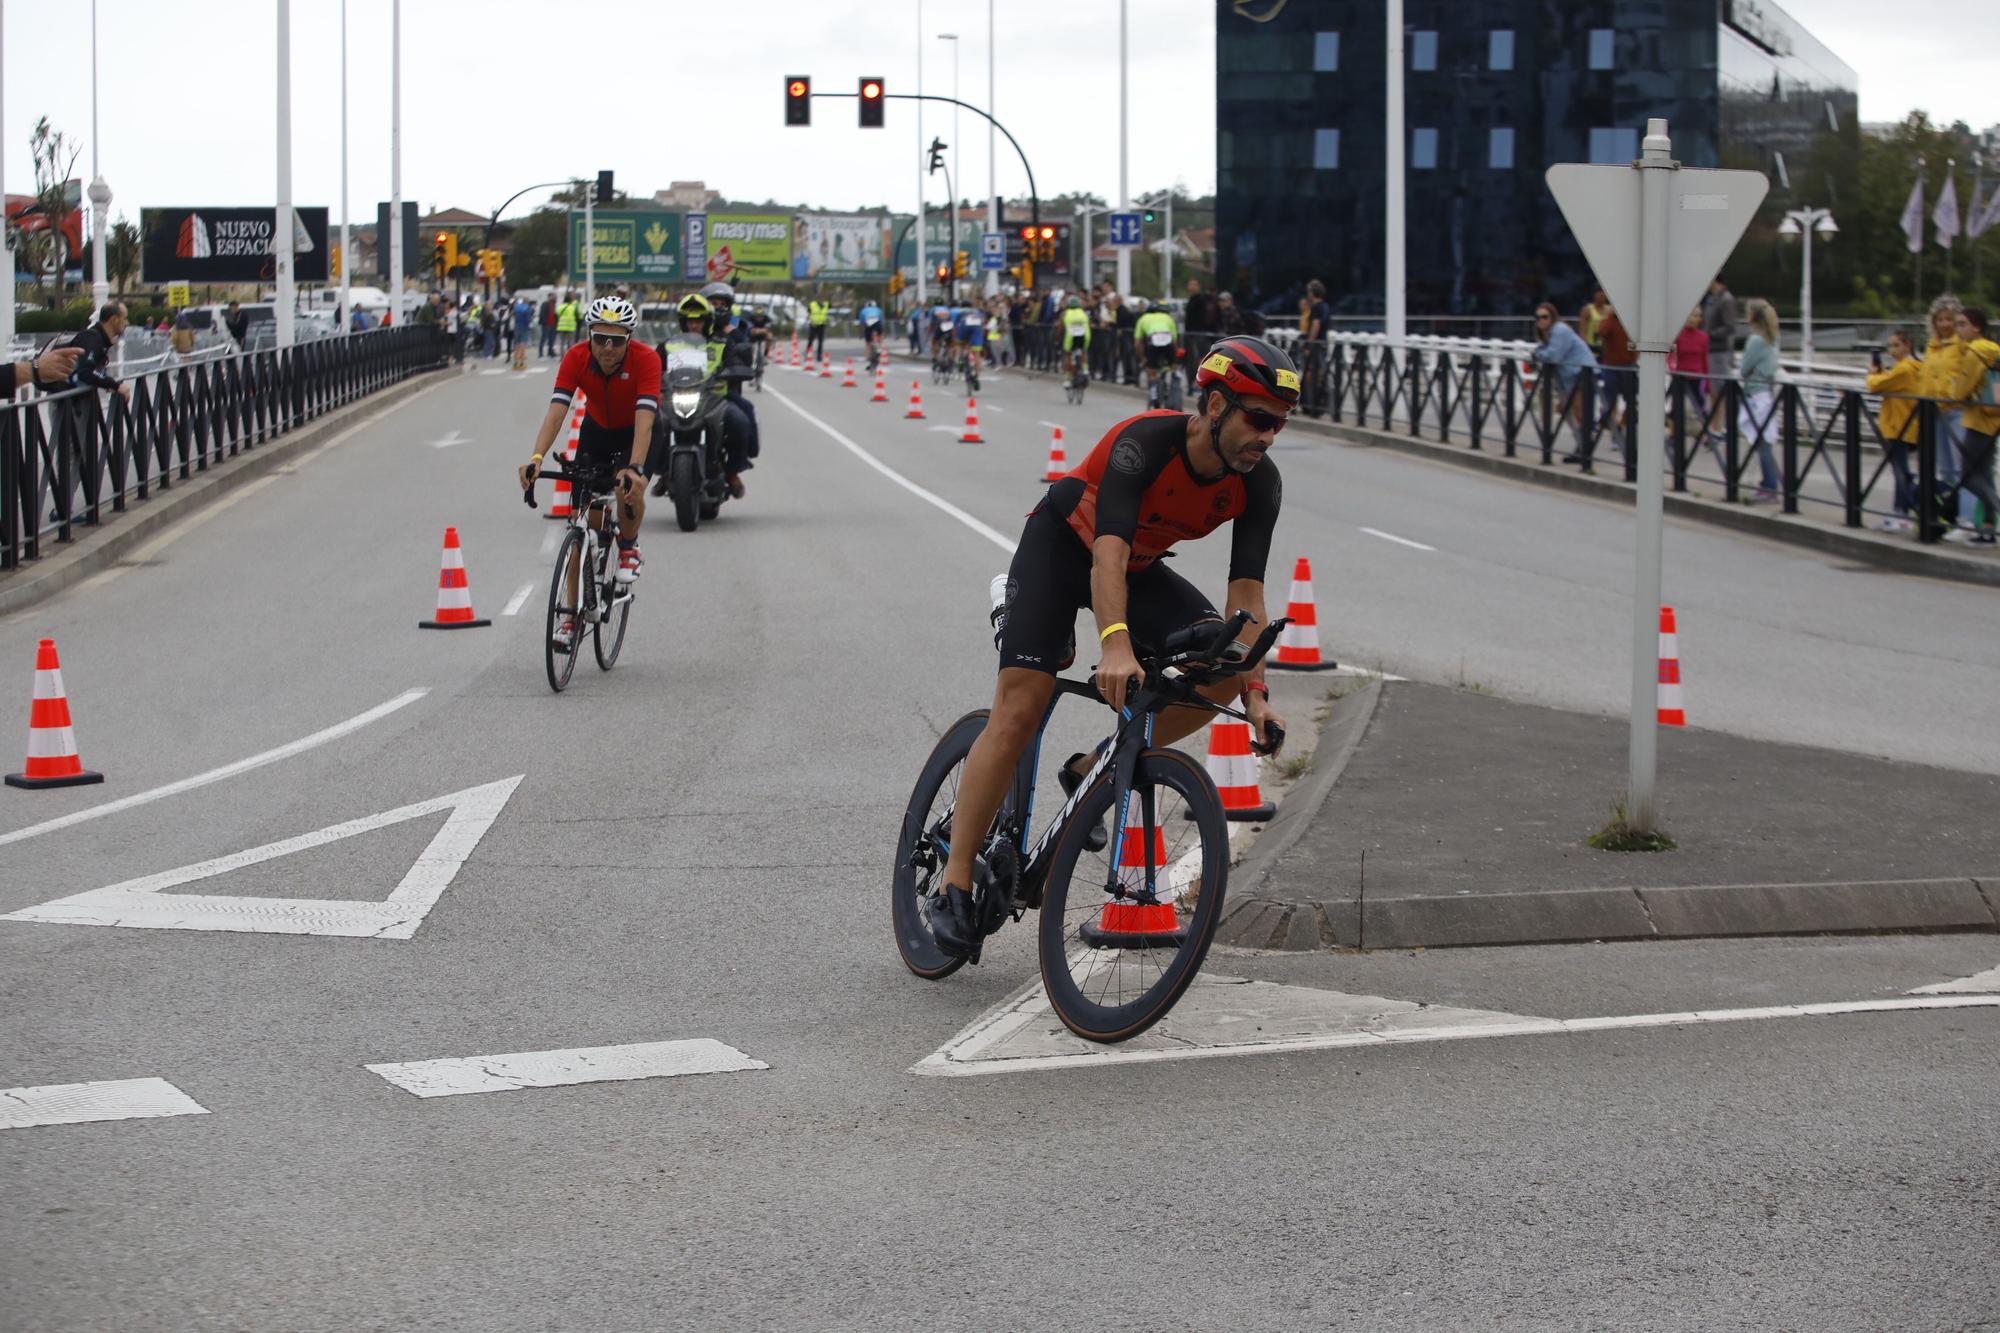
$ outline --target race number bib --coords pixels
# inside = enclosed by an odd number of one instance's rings
[[[1175,336],[1167,332],[1161,331],[1151,333],[1148,338],[1151,345],[1157,347],[1166,347],[1172,345]]]

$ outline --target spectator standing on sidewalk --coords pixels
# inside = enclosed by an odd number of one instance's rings
[[[1778,425],[1775,392],[1778,369],[1778,319],[1773,305],[1760,298],[1753,298],[1747,304],[1747,320],[1752,332],[1743,347],[1739,367],[1742,390],[1739,431],[1755,445],[1760,471],[1760,481],[1754,499],[1763,504],[1779,500],[1781,480],[1773,452],[1773,442]]]
[[[579,315],[577,293],[573,290],[566,292],[564,301],[557,306],[556,315],[556,327],[558,335],[558,344],[564,348],[578,341],[579,333]]]
[[[1537,306],[1534,319],[1538,345],[1531,357],[1545,372],[1538,387],[1540,393],[1554,398],[1563,418],[1571,421],[1580,444],[1583,431],[1581,417],[1581,400],[1573,394],[1582,374],[1596,370],[1596,359],[1579,335],[1562,321],[1554,304],[1544,302]]]
[[[241,310],[239,302],[233,300],[228,303],[223,316],[224,328],[239,350],[246,349],[248,314]]]
[[[1564,462],[1579,462],[1587,469],[1592,461],[1596,441],[1608,428],[1619,449],[1621,460],[1630,459],[1630,449],[1626,427],[1636,415],[1637,351],[1612,306],[1606,300],[1598,320],[1600,343],[1598,381],[1601,404],[1596,431],[1582,441],[1579,453],[1565,458]]]
[[[131,395],[131,385],[108,374],[107,368],[111,352],[127,327],[128,319],[125,304],[115,300],[106,303],[94,324],[64,341],[61,346],[79,348],[81,354],[70,376],[70,387],[91,387],[118,394],[129,402]]]
[[[537,317],[539,333],[538,359],[556,354],[555,327],[556,305],[553,292],[543,298],[539,307]]]
[[[1718,380],[1733,378],[1736,370],[1736,332],[1739,319],[1736,300],[1719,275],[1711,281],[1708,294],[1704,297],[1701,309],[1703,330],[1707,334],[1710,364]]]
[[[1918,404],[1912,395],[1919,394],[1924,371],[1922,363],[1915,357],[1912,335],[1900,328],[1891,332],[1887,340],[1888,363],[1885,367],[1880,349],[1872,354],[1867,390],[1882,396],[1878,417],[1880,438],[1893,473],[1895,517],[1885,517],[1873,525],[1881,531],[1907,530],[1915,503],[1914,475],[1910,464],[1918,441],[1919,419]]]
[[[1696,418],[1705,417],[1708,391],[1707,375],[1710,369],[1710,340],[1702,326],[1703,312],[1698,308],[1691,312],[1669,352],[1668,367],[1670,373],[1686,377],[1682,392],[1692,398]]]
[[[1601,324],[1610,307],[1608,295],[1602,288],[1594,290],[1592,300],[1581,309],[1578,318],[1578,332],[1593,355],[1600,355],[1602,347]]]
[[[525,360],[526,346],[530,339],[532,326],[535,315],[535,307],[525,294],[517,295],[513,308],[513,337],[510,352],[518,349],[517,359]]]
[[[176,313],[169,342],[177,356],[184,357],[191,355],[195,345],[195,337],[191,319],[185,310]]]
[[[1129,386],[1138,385],[1136,350],[1136,327],[1140,311],[1136,300],[1119,300],[1116,308],[1115,335],[1119,341],[1115,350],[1118,364],[1118,381]]]
[[[1936,482],[1945,517],[1956,520],[1961,514],[1962,502],[1958,489],[1961,476],[1960,456],[1964,441],[1964,412],[1952,401],[1950,389],[1958,373],[1964,347],[1957,333],[1957,316],[1961,307],[1957,297],[1946,293],[1933,300],[1929,312],[1930,334],[1923,358],[1924,372],[1919,392],[1939,400],[1936,433]],[[1976,516],[1964,514],[1969,521]]]
[[[1981,307],[1965,306],[1956,313],[1955,326],[1962,349],[1948,397],[1960,405],[1963,431],[1960,462],[1961,487],[1980,501],[1972,544],[1995,545],[1995,518],[2000,515],[2000,495],[1996,495],[1994,477],[1996,433],[2000,433],[2000,346],[1988,337],[1988,316]]]

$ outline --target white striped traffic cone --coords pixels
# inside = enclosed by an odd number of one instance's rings
[[[1049,457],[1042,481],[1053,482],[1062,478],[1067,473],[1068,469],[1064,448],[1062,427],[1058,426],[1053,428]]]
[[[1675,610],[1670,606],[1662,606],[1660,614],[1657,721],[1660,726],[1685,727],[1686,723],[1678,653]]]
[[[1264,800],[1259,787],[1257,761],[1251,747],[1251,731],[1247,721],[1218,713],[1213,719],[1209,731],[1209,744],[1206,768],[1221,797],[1227,819],[1260,823],[1276,815],[1276,806]]]
[[[795,366],[800,365],[800,345],[796,328],[792,333],[790,347],[791,363]]]
[[[822,349],[820,357],[820,363],[819,378],[832,378],[832,373],[830,367],[830,359]]]
[[[883,372],[878,368],[875,378],[873,392],[869,401],[874,402],[888,402]]]
[[[844,376],[840,387],[852,389],[858,387],[854,378],[853,362],[850,356],[845,363]]]
[[[418,622],[421,628],[450,629],[490,626],[490,619],[475,619],[457,528],[449,525],[445,531],[436,619]]]
[[[45,637],[38,644],[27,756],[22,772],[4,776],[5,784],[23,789],[42,789],[102,783],[103,775],[82,769],[54,641]]]
[[[976,409],[976,398],[968,396],[966,416],[963,431],[959,443],[979,443],[984,442],[979,430]]]
[[[1135,901],[1130,898],[1107,898],[1096,921],[1085,923],[1079,930],[1080,938],[1093,948],[1175,947],[1186,937],[1175,904],[1163,827],[1155,826],[1151,856],[1156,902]],[[1143,891],[1146,884],[1147,846],[1142,826],[1135,824],[1126,826],[1121,844],[1118,874],[1120,888],[1132,895]]]
[[[905,419],[923,419],[925,415],[922,407],[920,393],[920,385],[918,380],[913,379],[909,406],[905,415]]]
[[[572,487],[568,479],[564,477],[556,480],[553,488],[552,503],[545,517],[551,520],[568,520],[572,515]],[[564,459],[573,461],[576,455],[581,422],[584,410],[580,397],[570,416],[567,429],[567,438],[562,453]]]
[[[1332,669],[1337,663],[1321,658],[1316,625],[1316,612],[1309,560],[1301,555],[1296,563],[1288,600],[1287,616],[1291,622],[1281,631],[1272,667],[1285,670],[1312,671]]]

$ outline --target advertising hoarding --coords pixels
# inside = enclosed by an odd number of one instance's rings
[[[793,219],[792,276],[797,281],[886,282],[888,277],[889,219],[883,215],[838,215],[802,214]]]
[[[682,264],[682,215],[668,212],[595,210],[592,222],[595,236],[594,273],[595,282],[663,285],[680,282],[686,274]],[[575,284],[585,280],[585,214],[579,210],[570,216],[568,278]]]
[[[709,280],[783,282],[791,278],[791,219],[785,215],[708,214],[707,219],[706,271]]]
[[[274,207],[168,207],[141,209],[141,280],[149,285],[181,281],[194,283],[275,282],[276,276],[272,242],[276,231]],[[325,283],[329,279],[328,209],[324,207],[294,207],[294,278],[301,283]]]

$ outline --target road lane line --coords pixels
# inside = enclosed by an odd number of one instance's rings
[[[415,687],[363,713],[321,731],[279,747],[182,780],[0,835],[0,847],[206,786],[297,755],[346,736],[428,695],[429,687]]]
[[[534,590],[535,584],[531,581],[518,589],[503,609],[503,616],[511,617],[516,615]]]
[[[1036,424],[1054,429],[1065,429],[1062,423],[1045,420],[1041,420]]]
[[[1015,551],[1016,543],[1002,533],[947,500],[915,483],[888,466],[833,427],[794,402],[783,392],[774,388],[767,391],[781,403],[813,425],[885,477],[914,495],[944,512],[1011,555]]]
[[[1434,552],[1437,548],[1376,529],[1369,527],[1361,527],[1360,532],[1408,547],[1424,551]]]
[[[367,1069],[417,1097],[435,1097],[605,1082],[769,1069],[768,1065],[716,1040],[706,1038],[599,1047],[366,1065]]]
[[[174,1085],[161,1078],[132,1079],[17,1088],[0,1090],[0,1129],[190,1115],[206,1115],[210,1112]]]

